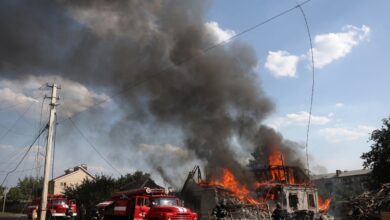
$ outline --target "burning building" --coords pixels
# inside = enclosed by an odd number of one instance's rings
[[[243,172],[253,176],[252,183],[242,184],[233,174],[230,170],[224,168],[222,177],[208,176],[203,180],[198,166],[190,172],[182,190],[182,196],[187,206],[198,212],[201,219],[209,219],[218,216],[222,209],[223,215],[229,219],[272,219],[276,212],[288,219],[316,219],[331,218],[327,215],[327,211],[330,205],[330,198],[323,201],[318,195],[317,188],[313,185],[308,176],[302,169],[296,166],[285,166],[281,152],[277,151],[268,156],[268,166],[251,166]],[[197,179],[194,178],[197,171]]]

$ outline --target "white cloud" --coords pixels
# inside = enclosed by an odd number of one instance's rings
[[[342,28],[342,32],[324,34],[315,36],[314,41],[314,45],[313,50],[315,66],[317,68],[322,68],[327,65],[334,61],[339,59],[345,56],[351,52],[352,48],[358,45],[365,40],[368,40],[370,33],[370,28],[364,25],[360,28],[352,25],[348,25]],[[310,50],[308,53],[308,57],[310,57]]]
[[[48,91],[39,90],[38,88],[48,82],[57,82],[62,88],[59,92],[61,108],[63,115],[67,116],[71,116],[76,113],[83,111],[105,100],[109,99],[108,95],[96,93],[80,83],[69,80],[56,76],[31,76],[21,80],[0,80],[0,102],[6,109],[20,112],[24,112],[31,103],[36,103],[41,102],[45,94],[50,95]],[[40,116],[32,111],[26,116],[36,118]],[[36,105],[35,107],[40,106],[41,105]]]
[[[344,105],[344,103],[337,103],[336,102],[335,107],[343,107]]]
[[[265,65],[265,68],[269,70],[274,76],[279,77],[294,77],[296,76],[296,72],[297,66],[299,59],[299,57],[294,55],[290,55],[287,51],[278,50],[280,51],[269,51]]]
[[[308,121],[309,115],[309,113],[305,111],[301,111],[297,113],[291,113],[287,114],[283,117],[278,117],[272,120],[271,121],[268,125],[269,126],[275,129],[277,129],[282,126],[293,125],[306,125]],[[319,116],[311,115],[311,124],[318,125],[322,125],[327,124],[330,120],[328,117],[324,116]]]
[[[3,105],[6,110],[8,107],[12,107],[17,105],[22,107],[24,108],[29,105],[33,102],[40,102],[36,99],[19,92],[11,90],[10,88],[1,88],[0,86],[0,103],[2,103],[2,107]]]
[[[6,151],[10,151],[14,149],[15,147],[12,145],[0,145],[0,149],[2,152]]]
[[[209,36],[214,43],[220,43],[229,40],[231,37],[235,35],[235,31],[227,29],[223,30],[222,27],[221,29],[218,23],[214,21],[212,21],[204,23],[206,31]]]
[[[109,99],[108,95],[102,94],[98,94],[79,83],[67,80],[63,80],[61,84],[62,89],[63,101],[63,105],[67,107],[63,109],[66,116],[71,116],[76,113],[84,111],[89,108],[99,103]]]
[[[361,28],[351,25],[347,25],[342,28],[342,32],[322,34],[315,36],[313,41],[314,43],[313,49],[315,68],[322,68],[334,61],[344,57],[351,52],[353,48],[357,46],[362,42],[368,40],[370,35],[370,27],[363,24]],[[269,51],[265,65],[265,68],[269,70],[275,77],[295,77],[299,61],[303,60],[307,60],[311,57],[310,50],[306,54],[300,56],[291,54],[283,50],[276,51]]]
[[[328,141],[333,142],[352,141],[360,139],[368,139],[369,135],[375,128],[373,127],[361,125],[355,128],[343,127],[332,127],[328,128],[320,129],[319,133],[327,139]]]

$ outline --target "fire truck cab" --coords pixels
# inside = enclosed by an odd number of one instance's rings
[[[104,220],[197,220],[198,217],[196,213],[192,212],[190,209],[182,207],[182,201],[172,195],[169,195],[169,191],[166,189],[153,189],[145,187],[145,188],[138,189],[114,193],[109,200],[97,204],[97,207],[102,213]]]
[[[76,202],[73,200],[68,199],[66,196],[62,195],[48,195],[47,212],[47,219],[51,219],[52,217],[59,218],[66,218],[73,219],[76,215],[77,217],[77,211]],[[40,213],[41,209],[41,198],[36,198],[29,204],[28,209],[28,219],[32,219],[32,214],[34,210],[38,212],[38,214]]]

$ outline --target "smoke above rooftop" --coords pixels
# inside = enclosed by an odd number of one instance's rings
[[[209,172],[220,172],[220,168],[229,168],[241,181],[247,179],[242,170],[246,168],[238,158],[237,153],[267,152],[263,147],[270,141],[276,141],[286,147],[282,147],[288,162],[301,165],[300,158],[287,156],[297,154],[288,147],[295,145],[285,141],[273,130],[262,125],[262,121],[274,108],[272,102],[265,94],[255,70],[258,63],[254,50],[248,45],[238,40],[206,52],[203,50],[218,42],[204,18],[209,1],[176,1],[162,0],[150,1],[132,0],[128,1],[114,0],[57,1],[47,0],[36,1],[20,0],[8,0],[1,3],[0,11],[0,72],[2,77],[14,80],[22,80],[30,76],[46,76],[54,75],[115,94],[114,101],[124,109],[122,118],[113,125],[108,135],[113,143],[134,149],[147,160],[154,160],[148,165],[170,183],[175,174],[160,168],[165,166],[176,167],[189,160],[195,160],[204,164]],[[148,128],[155,127],[164,128],[166,133],[162,138],[151,130],[134,130],[142,123],[148,123]],[[180,147],[169,145],[165,139],[171,130],[171,136],[177,137]],[[168,153],[162,153],[162,146],[169,146]],[[118,158],[127,159],[118,152]],[[127,140],[118,141],[125,135]]]

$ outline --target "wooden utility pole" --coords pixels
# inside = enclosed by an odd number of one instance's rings
[[[5,208],[7,193],[8,193],[8,189],[6,188],[5,187],[4,192],[3,205],[2,210],[3,214],[5,212]]]
[[[46,220],[47,206],[48,188],[50,171],[52,162],[52,149],[53,137],[55,125],[56,110],[57,92],[58,86],[55,84],[52,85],[47,85],[47,86],[52,88],[52,92],[51,97],[48,97],[51,99],[50,108],[50,113],[48,127],[47,146],[46,148],[45,163],[44,171],[43,188],[41,200],[41,203],[40,220]]]

